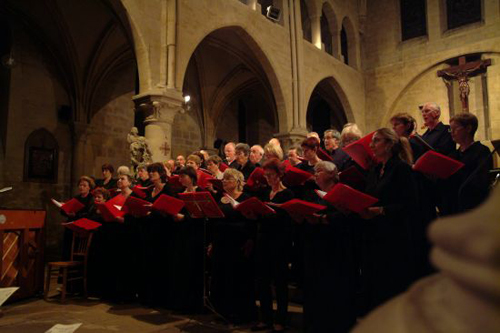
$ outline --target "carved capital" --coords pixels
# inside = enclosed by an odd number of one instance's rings
[[[145,95],[139,95],[134,98],[136,112],[142,112],[145,117],[145,122],[149,123],[154,122],[163,122],[172,123],[175,115],[183,110],[183,101],[182,96],[162,94],[149,94]]]

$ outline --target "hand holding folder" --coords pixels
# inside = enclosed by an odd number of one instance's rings
[[[159,198],[155,201],[152,207],[153,210],[156,210],[163,214],[167,215],[176,216],[181,210],[185,205],[184,201],[178,199],[164,194],[161,194]]]
[[[358,213],[378,202],[378,199],[373,197],[369,195],[356,190],[344,184],[338,183],[327,194],[322,197],[324,200],[329,202],[341,210],[347,210]],[[322,196],[317,192],[320,197]]]
[[[68,201],[69,202],[63,203],[59,202],[54,199],[50,199],[55,205],[66,213],[66,215],[73,215],[85,207],[82,203],[75,198],[72,199]]]
[[[190,193],[180,193],[179,197],[185,204],[185,206],[192,218],[220,218],[224,217],[224,215],[209,192],[194,192]]]
[[[125,213],[117,208],[112,202],[108,201],[109,202],[101,203],[97,203],[96,205],[99,211],[105,222],[114,222],[125,215]]]
[[[289,201],[282,204],[268,203],[268,205],[277,207],[286,210],[291,216],[295,215],[304,216],[311,215],[326,208],[326,206],[313,203],[298,199],[293,199]]]
[[[92,220],[84,218],[75,221],[66,223],[62,223],[63,226],[67,227],[67,228],[77,232],[85,232],[92,231],[100,227],[102,225],[101,224]]]
[[[131,215],[135,217],[144,217],[148,215],[150,213],[152,205],[150,202],[140,199],[135,197],[129,196],[126,200],[122,208],[122,212],[123,211],[127,214]]]
[[[413,166],[413,170],[419,172],[432,176],[443,179],[447,179],[448,178],[462,168],[464,164],[449,157],[434,151],[428,151],[420,157]]]
[[[375,132],[372,132],[364,137],[350,144],[343,148],[344,151],[359,165],[364,169],[367,170],[369,169],[375,159],[373,152],[370,147],[370,144],[372,140],[373,136]]]
[[[276,211],[255,197],[252,197],[240,203],[239,203],[234,206],[235,210],[241,212],[245,217],[253,219],[257,217],[263,216],[276,213]]]

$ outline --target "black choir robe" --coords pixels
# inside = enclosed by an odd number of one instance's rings
[[[269,325],[273,325],[272,290],[272,286],[274,283],[278,310],[274,321],[286,327],[287,321],[288,293],[288,282],[290,253],[292,245],[292,224],[291,219],[287,212],[279,208],[275,208],[277,214],[272,214],[262,217],[257,220],[258,229],[257,234],[255,250],[256,272],[257,289],[260,302],[261,321]],[[260,199],[264,202],[270,202],[281,204],[289,201],[294,198],[293,192],[289,189],[285,189],[279,192],[271,199],[270,196],[270,189],[268,188],[264,195]]]
[[[387,300],[405,290],[414,277],[414,240],[411,232],[416,219],[419,206],[417,186],[410,165],[395,156],[387,161],[382,177],[380,173],[383,164],[377,165],[370,170],[367,180],[366,193],[380,200],[373,206],[383,207],[385,213],[363,222],[363,245],[362,270],[367,289],[367,312]]]
[[[442,211],[443,215],[448,215],[463,212],[474,208],[481,204],[487,197],[489,193],[489,178],[488,173],[493,167],[493,160],[489,148],[476,141],[463,152],[458,149],[451,153],[449,156],[465,164],[463,168],[446,180],[439,183],[443,185],[444,190]]]
[[[440,121],[437,126],[433,130],[427,129],[426,132],[421,136],[430,146],[434,148],[434,150],[442,154],[447,155],[451,153],[455,150],[456,146],[455,142],[452,139],[450,132],[450,125],[445,125]]]
[[[256,319],[254,272],[253,256],[246,256],[244,252],[244,246],[255,239],[255,222],[247,219],[240,213],[234,210],[230,203],[224,203],[219,200],[218,204],[226,218],[210,220],[212,245],[211,268],[210,299],[217,312],[233,323],[238,324],[252,321]],[[249,198],[248,194],[243,193],[236,200],[241,202]]]

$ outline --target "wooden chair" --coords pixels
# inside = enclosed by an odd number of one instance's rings
[[[50,280],[54,272],[58,272],[57,276],[62,278],[61,302],[64,303],[66,296],[68,282],[72,282],[78,280],[83,280],[84,297],[87,298],[87,265],[89,250],[92,239],[92,232],[77,232],[73,231],[71,251],[70,261],[49,262],[46,275],[44,299],[47,301],[50,287]]]

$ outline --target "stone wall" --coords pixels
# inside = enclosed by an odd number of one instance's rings
[[[0,207],[18,209],[42,209],[47,211],[46,228],[47,241],[46,245],[49,253],[57,252],[59,242],[62,218],[57,210],[49,203],[50,198],[63,199],[69,195],[69,187],[71,163],[71,139],[69,126],[58,120],[57,111],[60,106],[69,104],[65,91],[59,83],[54,74],[49,71],[46,64],[33,43],[19,28],[15,28],[13,32],[16,40],[15,49],[16,58],[18,65],[11,69],[11,74],[7,136],[5,156],[0,153],[0,188],[7,186],[13,186],[13,191],[0,194]],[[23,181],[25,145],[26,140],[31,133],[39,128],[44,128],[54,136],[59,147],[58,180],[56,184]]]
[[[494,0],[483,0],[484,21],[446,31],[445,26],[444,6],[440,6],[438,1],[433,0],[427,1],[427,35],[402,42],[400,35],[399,9],[396,1],[373,1],[368,1],[368,13],[366,31],[362,42],[364,47],[363,62],[366,84],[366,115],[365,120],[369,130],[387,126],[390,116],[398,112],[408,112],[414,115],[421,125],[421,118],[417,106],[427,101],[434,101],[441,105],[444,123],[449,121],[449,106],[446,86],[442,79],[437,77],[437,71],[447,67],[446,60],[469,54],[482,53],[482,59],[492,59],[492,64],[487,71],[487,81],[490,127],[479,132],[477,138],[482,139],[487,135],[491,138],[498,138],[500,134],[500,99],[497,92],[500,87],[500,81],[498,60],[500,49],[500,17],[499,2]],[[472,112],[477,112],[480,102],[476,84],[472,79],[471,84],[470,106]]]

